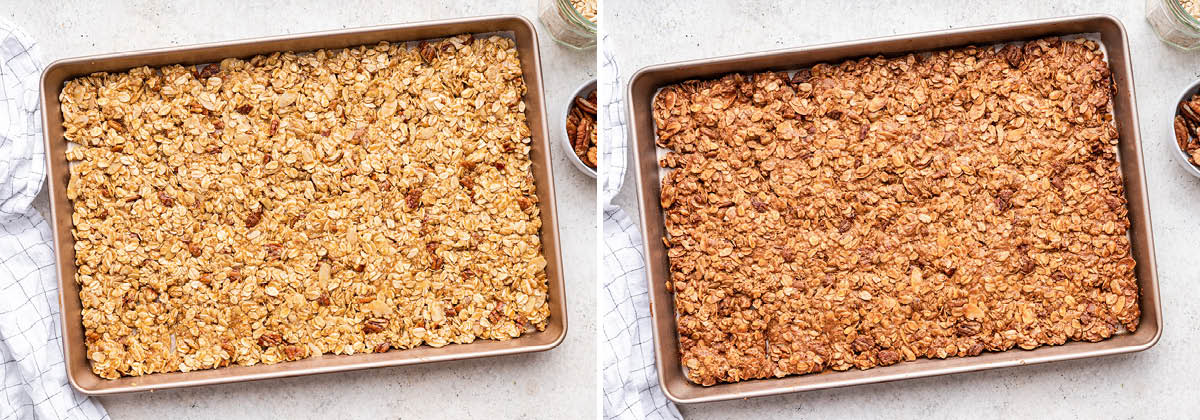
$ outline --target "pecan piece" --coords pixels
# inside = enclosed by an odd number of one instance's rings
[[[586,98],[580,97],[575,97],[574,103],[580,110],[595,117],[597,113],[597,108],[594,102],[590,101]]]
[[[290,345],[282,347],[287,360],[292,361],[302,358],[305,352],[305,348],[297,345]]]
[[[175,203],[174,199],[164,191],[160,191],[158,194],[158,198],[163,205],[167,207],[173,207]]]
[[[866,336],[859,336],[852,342],[852,346],[855,351],[860,353],[865,352],[875,347],[875,343],[872,337]]]
[[[795,261],[795,251],[790,248],[785,247],[780,250],[780,254],[783,259],[786,263],[790,263]]]
[[[1022,48],[1015,45],[1007,45],[1001,49],[1000,54],[1007,63],[1014,69],[1019,68],[1024,61],[1024,53]]]
[[[965,320],[957,323],[955,331],[960,336],[968,337],[979,334],[982,330],[982,324],[977,321]]]
[[[266,251],[269,259],[276,260],[281,259],[283,246],[280,244],[274,243],[264,244],[264,248]]]
[[[1178,146],[1182,149],[1186,150],[1190,139],[1190,133],[1183,117],[1176,115],[1174,122],[1174,132]]]
[[[283,340],[282,336],[278,333],[272,332],[268,332],[260,336],[258,340],[258,345],[264,347],[268,347],[277,345],[281,344]]]
[[[206,80],[214,76],[219,73],[220,69],[219,65],[214,63],[213,63],[202,66],[197,73],[199,79]],[[199,68],[199,66],[196,67]]]
[[[886,366],[894,364],[900,361],[901,357],[900,353],[894,350],[882,350],[877,353],[879,360],[879,365]]]
[[[433,45],[427,42],[423,41],[418,44],[418,51],[419,55],[423,61],[427,64],[432,64],[438,55],[438,49]]]
[[[367,320],[363,324],[363,331],[366,333],[377,333],[381,332],[385,330],[389,322],[387,319],[379,318],[375,318]]]
[[[422,193],[420,189],[414,187],[407,192],[405,196],[405,201],[409,209],[413,210],[417,209],[420,205],[420,201]]]
[[[262,218],[263,211],[260,207],[260,209],[247,215],[247,216],[244,222],[247,228],[253,228],[259,224]]]

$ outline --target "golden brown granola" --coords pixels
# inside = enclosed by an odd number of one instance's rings
[[[866,58],[787,73],[734,74],[710,81],[690,81],[664,88],[657,96],[653,109],[659,145],[671,150],[659,162],[670,170],[661,182],[668,254],[683,360],[690,380],[703,384],[886,365],[923,358],[941,358],[1108,338],[1123,328],[1135,331],[1140,316],[1122,180],[1115,152],[1117,137],[1111,110],[1113,84],[1101,50],[1093,41],[1050,39],[996,48],[971,47],[893,58]]]
[[[408,48],[401,44],[382,44],[306,54],[280,53],[200,67],[138,68],[118,74],[99,73],[69,81],[60,94],[71,170],[67,196],[72,200],[76,258],[88,352],[94,372],[105,378],[294,360],[327,353],[347,354],[471,342],[479,338],[505,340],[545,326],[549,315],[537,200],[531,172],[530,137],[522,97],[526,90],[514,42],[502,37],[479,39],[464,35]]]

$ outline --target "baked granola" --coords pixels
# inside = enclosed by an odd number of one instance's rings
[[[413,46],[390,43],[300,54],[285,52],[194,67],[137,68],[118,74],[99,73],[68,81],[60,96],[71,171],[67,194],[72,203],[77,271],[88,354],[94,372],[105,378],[296,360],[326,353],[348,354],[472,342],[477,339],[505,340],[547,326],[547,283],[539,235],[541,225],[529,155],[531,134],[524,113],[525,86],[515,44],[509,38],[460,36]]]
[[[659,163],[668,170],[662,181],[661,204],[665,214],[665,235],[683,362],[690,380],[703,385],[832,370],[863,369],[923,358],[942,358],[1109,338],[1123,329],[1135,331],[1140,317],[1123,188],[1116,153],[1117,133],[1111,110],[1114,87],[1100,47],[1090,40],[1049,38],[1016,45],[962,48],[893,58],[864,58],[787,73],[731,74],[716,80],[689,81],[660,90],[653,109],[659,146],[669,149]]]

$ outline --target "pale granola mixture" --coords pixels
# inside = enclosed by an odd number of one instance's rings
[[[917,359],[977,355],[983,352],[1106,339],[1122,329],[1136,330],[1140,315],[1123,188],[1115,148],[1117,136],[1110,107],[1114,88],[1100,47],[1092,41],[1048,39],[997,48],[972,47],[894,58],[868,58],[787,73],[737,74],[665,87],[657,96],[653,109],[659,145],[671,150],[659,163],[670,170],[661,183],[668,253],[683,362],[690,379],[703,385],[832,370],[863,369]]]
[[[76,259],[88,353],[94,371],[104,378],[303,359],[325,353],[348,354],[516,337],[527,331],[544,329],[549,315],[537,200],[532,175],[522,73],[513,41],[500,37],[478,39],[464,35],[411,48],[390,43],[306,54],[280,53],[200,67],[137,68],[120,74],[99,73],[67,82],[61,94],[66,139],[78,144],[67,152],[72,164],[67,196],[72,200]]]

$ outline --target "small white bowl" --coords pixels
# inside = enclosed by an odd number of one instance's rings
[[[575,90],[569,98],[563,112],[562,117],[557,123],[562,146],[576,168],[592,178],[596,178],[597,174],[596,170],[588,166],[575,154],[573,146],[567,134],[566,121],[576,97],[584,97],[591,91],[596,89],[596,79],[584,83]]]
[[[1200,168],[1198,168],[1190,162],[1188,154],[1179,146],[1175,136],[1174,121],[1179,112],[1178,107],[1181,102],[1189,98],[1200,91],[1200,80],[1197,80],[1183,90],[1177,99],[1171,104],[1172,108],[1168,114],[1172,117],[1169,119],[1170,131],[1170,139],[1171,147],[1174,151],[1175,160],[1189,173],[1194,176],[1200,178]]]

